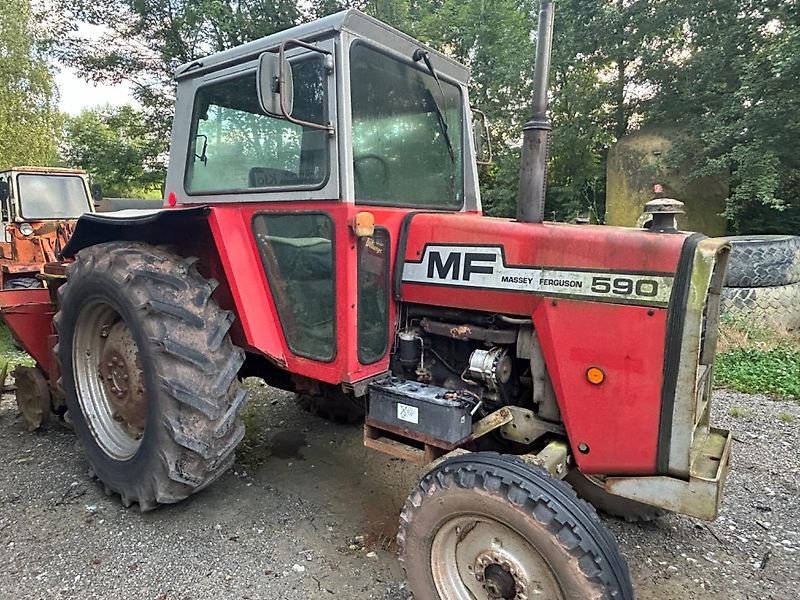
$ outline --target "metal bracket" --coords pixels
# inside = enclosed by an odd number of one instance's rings
[[[523,444],[530,444],[546,434],[553,433],[561,435],[566,434],[562,426],[542,420],[533,411],[515,406],[507,406],[506,408],[512,413],[513,421],[500,427],[500,433],[503,438]]]

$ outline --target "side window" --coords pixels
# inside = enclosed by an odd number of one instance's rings
[[[311,189],[322,187],[328,178],[328,132],[304,127],[264,113],[259,105],[255,70],[238,77],[227,79],[201,87],[196,94],[192,122],[192,141],[189,149],[185,180],[186,191],[191,194],[228,192],[275,188]],[[327,74],[321,57],[313,56],[293,63],[292,68],[295,85],[293,117],[312,122],[327,122]]]
[[[319,213],[295,213],[291,214],[260,214],[254,218],[253,227],[269,285],[277,306],[282,327],[289,347],[295,354],[324,361],[332,360],[336,355],[335,328],[333,223],[328,215]]]
[[[389,262],[390,247],[388,232],[377,228],[373,236],[359,239],[358,254],[358,343],[359,359],[362,364],[369,364],[380,360],[386,352],[388,344]]]

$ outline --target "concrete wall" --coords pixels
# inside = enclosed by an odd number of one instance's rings
[[[683,230],[701,232],[710,236],[726,235],[726,220],[721,215],[725,208],[725,201],[730,191],[726,176],[689,179],[684,168],[670,170],[665,167],[667,153],[676,134],[668,130],[651,130],[634,133],[624,137],[609,150],[607,177],[606,223],[610,225],[636,226],[645,203],[654,198],[653,187],[657,182],[664,186],[663,196],[674,198],[685,203],[686,214],[679,219],[679,227]]]

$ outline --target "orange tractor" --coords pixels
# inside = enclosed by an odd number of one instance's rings
[[[86,171],[71,169],[26,166],[12,168],[0,173],[0,264],[0,290],[43,287],[43,281],[38,277],[46,263],[56,262],[61,250],[71,236],[76,219],[83,213],[95,211]]]
[[[625,559],[591,505],[628,518],[651,519],[669,510],[711,520],[719,511],[733,436],[711,424],[711,390],[721,290],[729,247],[726,242],[676,230],[674,216],[659,212],[647,230],[543,222],[549,124],[545,107],[554,4],[545,0],[541,9],[532,118],[524,128],[519,206],[516,220],[483,217],[477,175],[478,144],[468,97],[469,72],[463,65],[362,13],[352,9],[179,67],[177,95],[164,209],[83,215],[62,252],[63,262],[44,269],[57,293],[19,289],[0,303],[6,321],[36,360],[43,380],[58,394],[45,408],[68,416],[85,450],[91,473],[107,491],[144,510],[180,501],[210,485],[230,467],[245,428],[238,416],[248,397],[240,380],[248,375],[314,400],[317,407],[348,412],[364,420],[364,444],[377,451],[432,465],[402,509],[398,539],[410,589],[419,600],[628,599],[634,597]]]

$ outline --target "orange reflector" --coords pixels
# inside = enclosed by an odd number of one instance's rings
[[[374,234],[375,222],[375,218],[373,214],[369,212],[358,212],[354,218],[351,224],[352,229],[357,237],[369,237]]]
[[[588,381],[593,384],[597,385],[601,384],[604,380],[605,376],[604,372],[600,368],[592,367],[587,370],[586,376]]]

